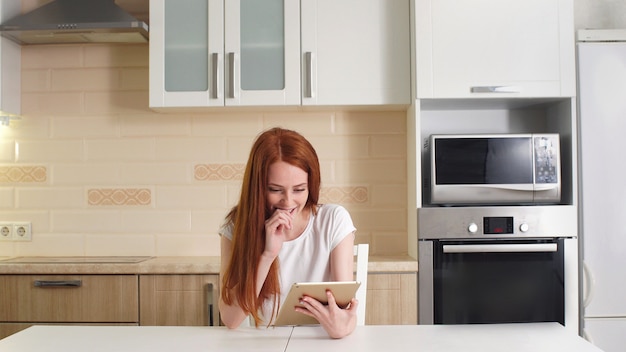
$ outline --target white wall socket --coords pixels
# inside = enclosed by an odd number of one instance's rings
[[[0,222],[0,241],[11,241],[13,240],[12,236],[13,232],[13,223],[4,222]]]
[[[32,239],[31,224],[30,222],[16,222],[14,223],[13,224],[13,230],[12,237],[14,241],[31,241]]]

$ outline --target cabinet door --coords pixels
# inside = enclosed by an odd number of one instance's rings
[[[507,97],[526,97],[571,96],[575,95],[573,8],[572,0],[477,0],[467,1],[445,0],[415,0],[417,98],[454,98],[502,96]]]
[[[138,322],[138,277],[133,275],[0,275],[0,322],[97,322],[134,323]]]
[[[347,105],[410,104],[410,17],[408,0],[301,0],[302,60],[302,105]]]
[[[300,63],[299,58],[300,36],[300,9],[298,1],[286,0],[243,0],[235,1],[227,0],[225,4],[224,14],[225,18],[225,78],[226,105],[300,105]]]
[[[224,75],[223,34],[223,0],[188,0],[184,1],[162,0],[150,0],[150,39],[149,43],[150,53],[149,59],[150,83],[150,107],[203,107],[224,105],[223,80]]]
[[[376,273],[368,275],[366,318],[366,325],[406,325],[417,324],[417,273]]]
[[[219,325],[219,313],[217,304],[219,295],[219,275],[140,275],[140,325],[179,326],[196,326]]]

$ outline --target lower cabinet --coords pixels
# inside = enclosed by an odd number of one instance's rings
[[[162,275],[142,274],[138,275],[0,275],[0,339],[35,324],[90,325],[144,325],[177,326],[203,326],[220,325],[218,306],[219,292],[219,274],[182,274]],[[417,272],[395,273],[369,273],[368,280],[366,311],[366,325],[386,325],[417,324]]]
[[[140,325],[203,326],[219,325],[218,299],[219,295],[219,275],[193,275],[140,275],[139,283],[140,289]]]
[[[366,325],[406,325],[417,324],[417,272],[410,273],[370,273],[368,276],[368,282],[366,308]]]
[[[137,325],[139,323],[138,280],[138,275],[0,275],[0,339],[35,324],[83,324],[87,325],[98,324],[114,325],[121,324]]]

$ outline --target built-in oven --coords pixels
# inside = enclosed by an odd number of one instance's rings
[[[418,210],[419,254],[419,324],[467,324],[535,322],[558,322],[578,334],[578,256],[576,210],[571,206],[513,206],[509,207],[448,207],[422,208]]]

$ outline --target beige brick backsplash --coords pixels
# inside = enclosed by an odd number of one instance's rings
[[[322,187],[320,191],[320,203],[351,204],[355,203],[360,204],[366,203],[369,201],[368,188],[364,186],[333,186],[329,187]]]
[[[13,162],[15,159],[15,142],[7,137],[5,140],[0,140],[0,163]],[[0,138],[4,138],[4,135],[0,134]],[[0,133],[2,133],[1,129]]]
[[[46,139],[40,140],[26,140],[18,141],[17,146],[16,158],[18,162],[44,162],[49,163],[69,161],[77,162],[84,160],[84,144],[82,140]]]
[[[0,219],[32,221],[33,239],[30,243],[0,241],[0,256],[31,255],[152,255],[173,256],[220,255],[218,229],[228,212],[239,200],[242,177],[253,141],[262,130],[278,126],[298,130],[311,141],[319,156],[322,176],[321,202],[343,204],[350,211],[357,229],[356,243],[370,243],[371,255],[407,254],[406,112],[327,107],[323,108],[216,108],[186,112],[155,112],[148,107],[149,77],[149,45],[93,45],[50,45],[22,47],[22,119],[0,130]],[[40,0],[23,0],[23,6],[39,5]],[[43,167],[41,172],[26,171],[33,167]]]
[[[0,187],[0,209],[7,209],[12,208],[15,206],[14,199],[14,188],[10,187]]]
[[[148,188],[93,188],[87,190],[87,200],[89,206],[147,206],[152,204],[152,190]]]
[[[87,91],[118,90],[120,86],[120,74],[119,70],[113,70],[106,68],[75,68],[73,69],[59,69],[51,70],[50,75],[50,87],[52,91]]]
[[[233,180],[242,180],[245,169],[245,164],[198,164],[194,166],[194,176],[195,180],[202,181]]]
[[[44,183],[47,181],[48,175],[47,167],[39,165],[27,166],[0,166],[0,183]]]
[[[23,115],[27,116],[64,114],[65,115],[77,115],[85,113],[84,104],[84,96],[82,92],[59,92],[57,93],[23,93],[21,98],[22,102],[21,106]]]

